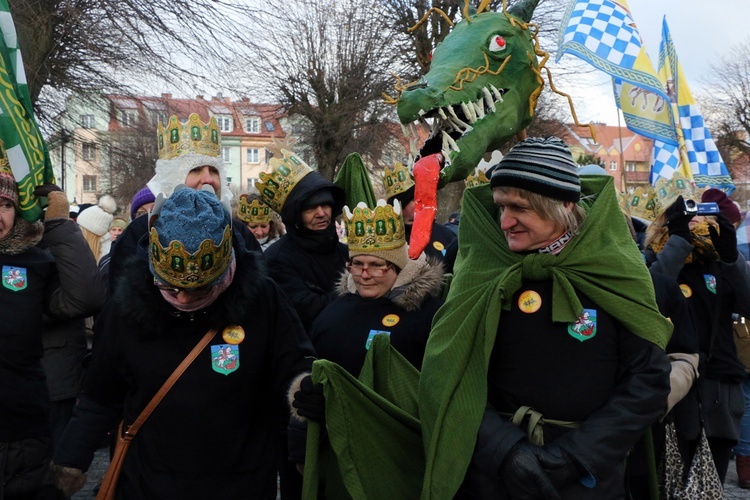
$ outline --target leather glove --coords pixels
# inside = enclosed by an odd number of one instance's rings
[[[503,461],[499,472],[500,478],[511,498],[522,500],[530,499],[553,500],[560,500],[560,497],[552,481],[545,471],[541,462],[541,456],[547,453],[541,447],[532,445],[525,439],[515,444]]]
[[[52,472],[55,485],[66,497],[70,497],[84,486],[86,482],[86,475],[79,469],[52,464]]]
[[[33,194],[38,197],[47,197],[48,206],[44,218],[47,220],[57,218],[69,218],[69,211],[70,209],[67,197],[60,187],[54,184],[43,184],[34,189]]]
[[[325,418],[325,400],[323,392],[323,386],[312,382],[311,376],[308,375],[302,379],[299,391],[295,392],[292,406],[297,410],[297,414],[308,419],[317,422],[322,423]]]
[[[43,184],[38,186],[34,189],[33,194],[38,197],[48,197],[51,192],[57,191],[62,192],[62,189],[57,185],[50,183],[46,183],[48,184]]]
[[[689,223],[694,216],[690,214],[685,214],[685,205],[684,198],[680,195],[673,204],[666,208],[665,213],[667,219],[666,223],[670,235],[674,235],[679,236],[692,243],[692,236],[689,227]]]
[[[709,232],[712,243],[719,256],[721,261],[727,263],[734,263],[737,259],[739,255],[737,247],[737,237],[735,229],[732,223],[722,214],[718,214],[716,217],[719,227],[718,233],[716,228],[711,225],[709,227]]]
[[[552,482],[557,487],[564,486],[579,480],[583,474],[584,470],[569,453],[555,444],[551,443],[544,446],[545,453],[541,455],[539,459],[542,466]]]

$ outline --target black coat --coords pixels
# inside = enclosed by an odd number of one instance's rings
[[[170,374],[212,326],[220,331],[188,368],[145,423],[134,440],[124,464],[117,493],[123,498],[276,498],[277,429],[288,419],[287,392],[292,379],[310,368],[313,350],[294,312],[280,289],[266,275],[262,261],[255,252],[248,252],[235,242],[236,270],[232,284],[207,309],[184,314],[171,307],[154,286],[147,262],[134,258],[127,263],[128,273],[117,283],[112,299],[97,320],[93,357],[85,381],[84,392],[56,454],[55,463],[85,470],[122,406],[124,422],[131,424]],[[241,325],[245,339],[234,346],[222,332],[229,325]],[[233,357],[221,356],[220,347],[230,346]]]
[[[343,191],[318,174],[314,172],[302,178],[285,201],[281,214],[288,232],[265,250],[264,257],[268,263],[271,276],[290,299],[308,332],[313,321],[322,310],[336,298],[335,286],[348,260],[348,248],[339,242],[333,218],[340,214],[344,198]],[[329,189],[334,197],[335,202],[332,208],[332,221],[326,230],[313,231],[302,226],[300,219],[305,200],[322,189]]]

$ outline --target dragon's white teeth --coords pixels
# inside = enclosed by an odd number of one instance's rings
[[[402,131],[405,137],[409,137],[410,128],[406,128],[408,127],[402,123],[401,125]]]
[[[475,122],[476,120],[477,119],[473,109],[473,105],[461,102],[461,108],[463,112],[470,124]]]
[[[489,90],[485,87],[482,88],[482,89],[487,107],[490,111],[495,112],[496,110],[495,104],[492,95]]]
[[[421,117],[425,114],[426,114],[425,110],[424,109],[420,109],[418,112],[418,116]]]
[[[490,84],[490,87],[495,98],[496,102],[503,102],[502,94],[494,85]]]
[[[478,119],[484,118],[485,114],[484,109],[484,104],[483,99],[481,99],[476,102],[472,103],[473,106],[477,115]]]
[[[458,152],[460,150],[455,140],[451,138],[448,134],[444,132],[443,135],[443,150],[447,149]],[[446,146],[447,143],[447,148]]]
[[[416,155],[418,151],[418,138],[415,134],[410,140],[409,144],[409,148],[412,155]]]
[[[414,153],[412,152],[409,156],[408,160],[408,164],[407,166],[409,170],[411,170],[413,169],[414,161]]]
[[[441,153],[444,159],[445,159],[444,166],[448,165],[450,163],[447,161],[450,156],[450,149],[449,149],[446,147],[444,147],[441,151]]]
[[[439,115],[443,120],[447,120],[448,118],[445,112],[442,108],[438,108],[438,111]]]
[[[459,119],[452,106],[448,106],[447,109],[448,109],[451,116],[455,123],[461,128],[470,128],[469,124],[466,123]]]

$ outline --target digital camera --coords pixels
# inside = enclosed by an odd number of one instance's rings
[[[685,207],[684,211],[685,215],[702,215],[716,215],[720,213],[719,208],[717,202],[711,202],[699,203],[693,200],[688,199],[684,201]]]

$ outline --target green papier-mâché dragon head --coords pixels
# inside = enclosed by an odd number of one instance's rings
[[[485,153],[496,150],[528,126],[532,119],[538,97],[543,87],[535,45],[535,26],[528,24],[538,0],[524,0],[501,12],[481,12],[488,2],[484,0],[478,9],[464,9],[464,17],[434,50],[430,71],[417,82],[397,87],[400,93],[397,102],[398,117],[408,134],[413,122],[431,120],[431,135],[420,151],[421,157],[440,152],[446,160],[440,173],[439,186],[466,178],[475,168]]]

